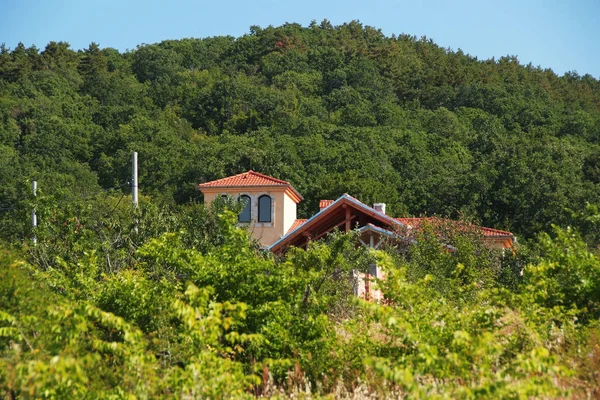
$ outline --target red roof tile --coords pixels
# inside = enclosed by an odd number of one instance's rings
[[[296,219],[292,225],[286,233],[286,235],[299,227],[307,221],[307,219]]]
[[[200,184],[199,187],[236,187],[259,186],[290,186],[289,182],[278,179],[249,170],[249,171],[236,175]]]
[[[428,220],[430,218],[396,218],[396,220],[400,222],[413,228],[417,229],[422,221],[424,220]]]
[[[492,228],[484,227],[480,227],[484,236],[488,237],[505,236],[514,236],[511,232],[500,230]]]
[[[319,208],[322,209],[327,207],[333,203],[335,201],[333,200],[320,200],[319,204]]]
[[[514,236],[511,232],[491,228],[478,226],[478,227],[485,238],[497,237]],[[425,221],[434,221],[438,218],[432,217],[422,217],[420,218],[396,218],[396,220],[410,226],[415,229],[418,229],[421,223]],[[444,220],[447,221],[452,221],[450,220]],[[459,222],[458,220],[454,222]]]
[[[205,188],[232,188],[255,187],[288,187],[294,195],[292,197],[296,203],[304,199],[300,194],[289,182],[275,178],[250,170],[249,171],[236,175],[200,184],[198,186],[201,190]]]

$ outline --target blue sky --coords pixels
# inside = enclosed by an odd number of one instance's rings
[[[240,36],[248,32],[251,25],[265,26],[272,25],[277,26],[287,22],[296,22],[306,26],[313,20],[319,22],[326,18],[335,25],[354,20],[380,29],[387,35],[403,33],[431,38],[439,45],[462,50],[481,59],[515,54],[521,62],[552,69],[560,75],[573,69],[582,75],[588,73],[600,79],[600,0],[520,0],[447,0],[416,0],[412,1],[396,0],[347,1],[331,0],[255,0],[251,1],[233,0],[194,1],[190,0],[104,0],[100,1],[72,0],[0,0],[0,42],[11,48],[21,41],[27,46],[34,44],[42,50],[50,40],[69,42],[74,49],[86,48],[92,40],[104,47],[113,47],[120,50],[133,49],[140,43],[153,43],[168,39],[222,35]]]

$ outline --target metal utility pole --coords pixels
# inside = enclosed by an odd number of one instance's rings
[[[132,202],[134,207],[138,207],[138,156],[137,152],[133,152],[132,157]]]
[[[33,231],[33,237],[32,239],[34,247],[37,245],[37,238],[35,234],[35,229],[37,226],[37,218],[35,204],[32,210],[31,219],[31,220]],[[36,197],[37,193],[37,181],[32,181],[32,188],[33,196]]]
[[[132,203],[135,211],[138,206],[138,153],[133,151],[132,158]],[[137,235],[138,233],[138,221],[136,216],[134,230]]]

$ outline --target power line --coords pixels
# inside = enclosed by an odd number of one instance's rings
[[[104,219],[105,218],[111,217],[112,215],[115,211],[124,197],[126,195],[124,194],[123,193],[121,197],[115,206],[114,207],[109,214],[105,215]]]

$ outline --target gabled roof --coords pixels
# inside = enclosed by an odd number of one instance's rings
[[[298,201],[303,200],[303,198],[300,194],[289,182],[266,175],[250,170],[246,172],[232,176],[200,184],[197,186],[201,189],[219,189],[236,188],[259,187],[276,187],[289,188],[298,197]]]
[[[344,194],[308,220],[296,220],[292,226],[285,235],[268,248],[274,252],[281,252],[291,245],[305,246],[307,240],[316,240],[337,227],[341,227],[343,223],[349,220],[340,216],[349,208],[360,217],[351,222],[355,223],[360,219],[362,227],[358,230],[362,232],[371,231],[405,240],[412,241],[409,237],[400,236],[397,232],[406,232],[410,229],[418,229],[423,221],[440,222],[460,225],[462,222],[431,217],[427,218],[393,218],[361,202],[348,194]],[[486,240],[499,240],[509,243],[508,248],[517,241],[512,233],[487,227],[472,226],[480,231]],[[450,250],[454,250],[453,246],[447,245]]]
[[[347,207],[351,207],[367,216],[372,220],[376,221],[381,225],[392,228],[400,228],[405,227],[405,224],[389,216],[378,211],[347,194],[344,194],[327,207],[323,209],[298,227],[290,231],[276,242],[269,247],[270,251],[277,252],[282,250],[287,247],[295,240],[301,237],[304,232],[308,232],[311,229],[321,227],[328,224],[328,219],[340,211],[340,208]],[[331,229],[336,226],[334,223]]]

